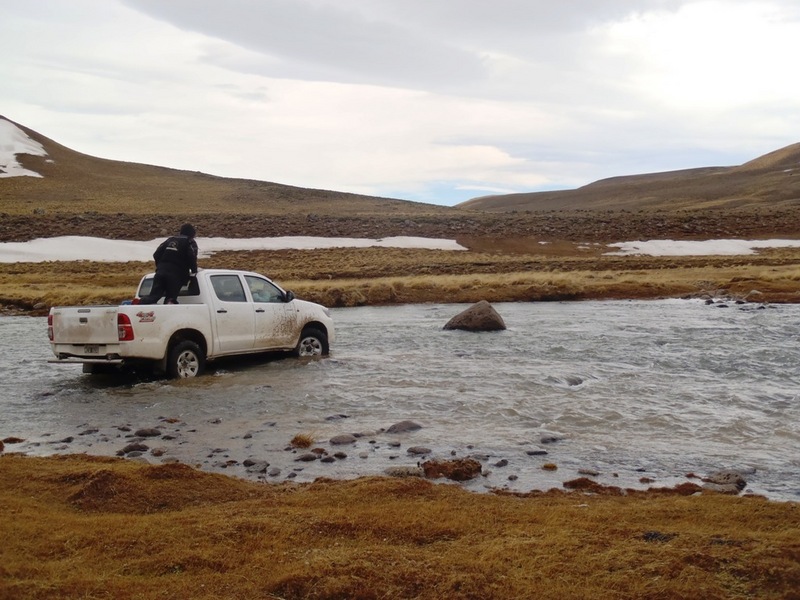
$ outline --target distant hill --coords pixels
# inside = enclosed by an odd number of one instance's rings
[[[770,153],[736,167],[710,167],[604,179],[573,190],[478,197],[453,207],[325,190],[302,188],[264,181],[220,177],[197,172],[92,157],[70,149],[29,128],[0,116],[0,120],[9,121],[42,147],[46,155],[16,154],[20,167],[43,176],[0,177],[0,213],[19,215],[70,213],[124,214],[134,216],[168,215],[177,219],[182,215],[237,216],[257,215],[264,217],[302,218],[315,216],[339,219],[338,230],[347,231],[340,221],[358,217],[361,222],[389,219],[392,224],[384,233],[420,234],[419,222],[437,223],[437,233],[504,235],[516,230],[527,235],[540,230],[543,224],[523,225],[510,212],[590,211],[651,210],[666,212],[722,209],[765,210],[800,207],[800,142]],[[402,226],[406,217],[418,221]],[[0,156],[5,151],[0,139]]]
[[[323,190],[302,188],[262,181],[219,177],[201,173],[92,157],[72,150],[30,129],[1,116],[4,120],[13,123],[33,140],[41,144],[47,155],[20,154],[15,157],[21,166],[43,177],[20,176],[0,178],[0,212],[11,214],[29,214],[33,211],[52,213],[90,212],[140,214],[248,214],[271,215],[304,214],[347,216],[391,216],[444,215],[454,210],[448,207],[401,200]]]
[[[648,209],[666,211],[689,209],[776,208],[800,205],[800,142],[772,152],[736,167],[710,167],[603,179],[574,190],[523,193],[478,197],[460,204],[459,208],[492,212],[573,210],[631,210]]]

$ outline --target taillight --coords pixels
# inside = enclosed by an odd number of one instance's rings
[[[117,323],[118,321],[118,337],[119,341],[134,341],[134,332],[129,316],[123,313],[118,313]]]
[[[48,337],[51,342],[54,340],[53,321],[53,315],[49,313],[48,318]]]

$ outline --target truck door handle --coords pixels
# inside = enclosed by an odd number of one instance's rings
[[[255,310],[255,312],[260,313],[264,313],[265,311],[265,309],[261,308],[259,308]]]
[[[220,314],[225,313],[227,313],[227,310],[225,309],[218,309],[216,312]]]

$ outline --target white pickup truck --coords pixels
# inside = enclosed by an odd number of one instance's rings
[[[203,372],[206,362],[222,357],[273,351],[288,351],[300,356],[326,356],[334,339],[334,327],[328,308],[295,298],[292,292],[283,290],[268,278],[253,272],[202,268],[180,292],[178,305],[139,304],[139,299],[149,294],[154,274],[143,276],[133,303],[116,306],[52,307],[48,317],[48,334],[55,358],[50,363],[82,363],[84,372],[94,373],[126,368],[145,369],[177,378],[195,377]]]

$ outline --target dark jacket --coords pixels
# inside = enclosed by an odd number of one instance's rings
[[[198,248],[195,240],[181,235],[170,237],[159,245],[153,256],[156,261],[156,272],[168,273],[180,277],[185,284],[191,274],[197,273],[197,258]]]

